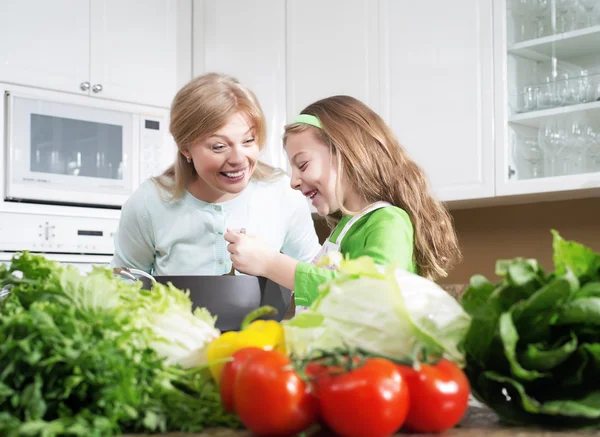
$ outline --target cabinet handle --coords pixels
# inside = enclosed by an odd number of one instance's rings
[[[511,179],[511,177],[515,175],[516,173],[516,172],[509,164],[508,169],[508,178]]]
[[[103,89],[102,85],[101,84],[97,84],[92,87],[92,90],[94,93],[98,93],[102,91]]]
[[[86,91],[89,90],[90,86],[90,83],[88,82],[83,82],[80,84],[80,88],[82,91]]]

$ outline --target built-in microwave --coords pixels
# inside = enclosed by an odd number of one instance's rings
[[[5,141],[4,172],[5,180],[4,201],[111,208],[120,208],[143,179],[156,174],[168,164],[175,149],[172,139],[168,132],[168,110],[164,108],[155,108],[43,90],[0,84],[4,100],[3,134],[0,139]]]

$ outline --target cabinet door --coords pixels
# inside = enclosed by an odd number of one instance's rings
[[[525,2],[499,0],[494,3],[495,10],[496,108],[495,130],[496,136],[496,190],[499,195],[535,195],[541,200],[596,196],[600,193],[600,17],[592,13],[581,14],[584,9],[576,2],[535,2],[535,9]],[[600,3],[596,1],[584,3],[589,8]]]
[[[86,85],[89,81],[90,5],[88,0],[26,0],[12,1],[0,1],[0,16],[2,23],[0,27],[0,82],[6,82],[77,93],[88,93]]]
[[[176,90],[176,0],[91,0],[91,96],[165,107],[169,107]]]
[[[267,121],[268,136],[266,146],[261,156],[262,161],[274,166],[285,169],[287,165],[287,160],[282,148],[282,137],[285,120],[285,3],[280,0],[249,0],[242,2],[238,0],[194,0],[193,33],[194,37],[193,70],[194,77],[209,72],[218,72],[234,76],[243,84],[253,91],[260,103]]]
[[[301,1],[287,0],[287,75],[288,121],[292,119],[305,107],[318,99],[338,94],[346,94],[361,100],[375,110],[379,111],[379,80],[378,15],[378,3],[372,0],[307,0]]]
[[[400,2],[385,0],[381,4],[381,20],[385,51],[383,77],[386,89],[385,117],[412,158],[425,170],[435,192],[441,200],[448,201],[492,197],[494,192],[493,83],[492,0],[435,0],[431,1],[413,0]]]

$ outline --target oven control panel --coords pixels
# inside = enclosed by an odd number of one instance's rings
[[[17,251],[28,250],[34,252],[69,253],[80,254],[98,254],[111,255],[114,251],[114,238],[118,223],[118,219],[109,219],[82,217],[72,217],[0,212],[0,251]]]

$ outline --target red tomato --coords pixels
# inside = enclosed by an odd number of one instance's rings
[[[391,435],[402,426],[409,410],[409,395],[407,387],[396,365],[388,360],[377,358],[370,358],[362,366],[345,373],[324,377],[322,373],[317,374],[316,384],[321,416],[326,424],[337,434],[343,437],[383,437]]]
[[[248,358],[238,371],[234,389],[234,408],[243,424],[251,431],[258,436],[287,436],[294,435],[308,428],[318,420],[318,401],[308,385],[304,382],[292,367],[288,357],[277,351],[267,351],[261,350]]]
[[[308,363],[305,368],[305,373],[311,380],[316,380],[322,377],[331,375],[337,373],[341,373],[345,371],[344,364],[346,363],[341,363],[335,366],[322,364],[319,360],[315,360]],[[354,357],[353,360],[354,364],[360,364],[360,357]],[[348,357],[347,356],[343,356],[343,360],[347,363]]]
[[[247,347],[237,351],[232,355],[233,361],[226,363],[221,374],[220,387],[219,385],[221,399],[224,409],[229,412],[234,412],[234,384],[238,371],[248,358],[252,356],[263,349],[256,347]]]
[[[410,395],[410,408],[405,424],[408,429],[414,432],[426,432],[431,433],[444,431],[453,428],[461,419],[467,410],[470,387],[467,377],[457,365],[446,359],[442,359],[435,365],[422,364],[418,372],[409,366],[398,366],[408,385]]]

